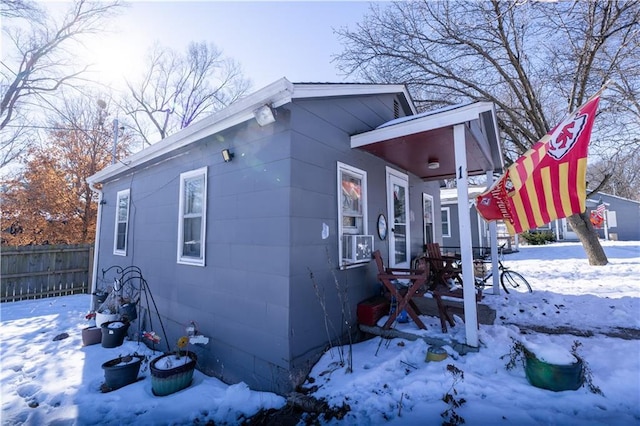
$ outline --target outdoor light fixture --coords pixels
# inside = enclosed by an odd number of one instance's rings
[[[438,160],[436,159],[429,159],[428,164],[428,168],[432,170],[438,169],[440,166],[440,164]]]
[[[264,126],[275,122],[275,111],[268,105],[263,105],[263,106],[255,110],[253,113],[257,121],[260,126]]]
[[[223,149],[222,151],[222,155],[224,162],[230,162],[234,156],[234,154],[228,149]]]

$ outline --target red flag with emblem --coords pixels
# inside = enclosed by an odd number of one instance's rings
[[[599,100],[598,93],[554,128],[513,164],[507,170],[500,179],[476,199],[478,212],[488,221],[497,220],[504,220],[511,234],[518,233],[546,224],[555,219],[562,218],[585,211],[586,193],[586,173],[588,146]]]

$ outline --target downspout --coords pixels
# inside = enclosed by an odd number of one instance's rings
[[[101,222],[103,199],[103,191],[95,187],[93,182],[88,182],[91,190],[99,195],[97,215],[96,222],[96,232],[94,246],[93,265],[92,276],[91,289],[91,293],[95,293],[97,289],[96,282],[97,284],[98,262],[98,258],[100,242],[100,236]],[[93,309],[92,302],[91,303],[90,309]]]

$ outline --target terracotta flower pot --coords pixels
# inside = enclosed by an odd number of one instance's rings
[[[93,345],[94,344],[101,343],[102,335],[102,331],[100,327],[93,326],[91,327],[87,327],[82,330],[82,334],[83,346]]]
[[[197,360],[196,354],[189,351],[182,351],[180,354],[180,359],[176,359],[176,353],[169,353],[160,356],[151,361],[150,365],[152,388],[153,393],[157,396],[165,396],[173,393],[188,387],[191,383]]]

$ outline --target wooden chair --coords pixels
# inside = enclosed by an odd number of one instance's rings
[[[377,277],[398,303],[394,312],[390,312],[389,317],[383,326],[383,329],[389,329],[401,311],[405,310],[419,328],[426,329],[425,325],[420,319],[417,313],[418,309],[414,302],[412,301],[412,297],[424,295],[425,288],[428,277],[428,270],[422,269],[385,268],[380,251],[378,249],[372,254],[378,269]],[[401,281],[408,281],[408,285],[404,288],[398,288]]]
[[[458,288],[452,289],[450,285],[452,281],[457,285],[463,286],[462,273],[462,268],[458,266],[460,259],[458,256],[451,256],[443,255],[438,243],[430,243],[424,246],[426,252],[425,256],[432,268],[432,283],[430,287],[431,292],[436,302],[443,334],[447,332],[447,321],[452,328],[455,324],[452,315],[455,312],[464,312],[464,309],[460,305],[464,297],[462,288]],[[476,290],[476,304],[482,299],[482,294],[481,290]]]
[[[459,265],[460,258],[457,256],[447,256],[442,254],[440,247],[438,243],[429,243],[425,245],[425,250],[426,256],[430,263],[433,276],[432,287],[434,288],[439,285],[449,287],[451,282],[462,285],[462,279],[461,277],[462,271]]]

